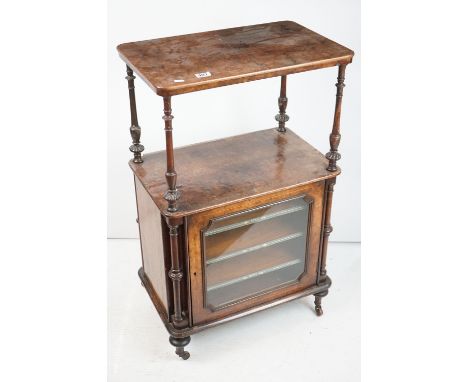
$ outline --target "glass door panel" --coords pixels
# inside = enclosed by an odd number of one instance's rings
[[[209,309],[216,310],[244,299],[296,282],[304,271],[305,265],[309,210],[309,202],[301,197],[264,206],[232,215],[212,220],[208,229],[203,231],[203,237],[206,285],[206,302]]]

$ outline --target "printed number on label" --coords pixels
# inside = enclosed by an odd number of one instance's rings
[[[211,74],[208,70],[207,72],[197,73],[194,75],[198,78],[202,78],[209,77],[211,76]]]

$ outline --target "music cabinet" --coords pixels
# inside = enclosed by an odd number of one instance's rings
[[[294,22],[283,21],[265,24],[122,44],[117,49],[126,64],[131,116],[132,158],[130,165],[134,175],[143,266],[138,273],[145,288],[170,335],[169,340],[181,358],[186,359],[190,356],[184,348],[190,341],[190,335],[206,328],[282,303],[311,294],[315,295],[315,312],[322,315],[321,298],[327,295],[331,282],[326,271],[327,242],[332,229],[330,221],[333,190],[339,170],[340,115],[346,65],[352,62],[352,51]],[[171,96],[277,76],[281,78],[278,102],[277,127],[228,138],[173,149]],[[287,127],[286,75],[338,65],[338,77],[334,118],[330,138],[330,151],[324,156]],[[138,123],[134,86],[135,72],[163,99],[166,150],[142,155],[144,148],[140,141],[141,128]],[[200,107],[200,119],[206,118],[210,110]]]

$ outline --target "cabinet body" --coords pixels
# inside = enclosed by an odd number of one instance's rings
[[[140,276],[155,306],[172,335],[191,333],[220,322],[273,305],[282,301],[314,293],[323,286],[329,287],[329,279],[320,278],[324,232],[324,219],[327,181],[320,181],[260,196],[244,201],[210,209],[184,218],[179,230],[178,245],[183,274],[180,293],[182,310],[188,326],[181,331],[171,326],[171,317],[174,313],[172,281],[168,276],[171,266],[169,229],[165,219],[152,199],[136,176],[135,183],[143,267]]]
[[[328,237],[332,231],[330,220],[333,189],[339,170],[340,117],[346,64],[351,63],[354,52],[292,21],[270,23],[122,44],[117,49],[126,66],[130,106],[132,144],[129,149],[133,154],[130,166],[134,174],[143,265],[139,272],[142,283],[171,335],[169,340],[181,358],[187,359],[190,354],[183,349],[190,341],[191,334],[205,328],[300,297],[313,294],[316,314],[322,315],[321,300],[328,292],[331,282],[326,273],[326,258]],[[174,149],[172,131],[172,96],[261,79],[281,76],[276,128]],[[338,65],[337,87],[332,131],[329,137],[330,151],[323,155],[288,128],[286,81],[288,75]],[[138,123],[135,95],[134,71],[162,98],[166,150],[142,155],[144,147],[140,142],[141,129]]]
[[[310,294],[325,293],[331,283],[325,272],[326,245],[329,232],[330,191],[340,171],[330,172],[326,170],[326,158],[306,142],[289,130],[287,136],[279,136],[274,128],[224,139],[175,149],[178,159],[178,166],[184,170],[180,182],[185,195],[176,214],[167,212],[161,190],[164,185],[156,175],[164,152],[148,154],[143,164],[130,163],[134,176],[143,266],[139,273],[143,283],[171,335],[183,337],[202,329],[279,303]],[[249,155],[236,155],[245,150]]]

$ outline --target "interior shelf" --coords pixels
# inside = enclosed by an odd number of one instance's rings
[[[256,224],[250,225],[244,225],[235,229],[221,232],[215,235],[207,235],[205,238],[205,251],[207,264],[211,264],[244,254],[261,248],[273,245],[279,240],[279,242],[298,237],[300,232],[303,232],[304,228],[303,222],[307,214],[306,208],[284,216],[282,220],[264,220]]]
[[[282,267],[270,268],[270,270],[245,279],[238,282],[209,290],[207,290],[207,295],[208,305],[213,309],[220,308],[247,297],[264,293],[268,291],[283,287],[283,286],[297,282],[298,276],[304,271],[304,264],[298,258],[288,263],[284,263]]]
[[[258,223],[281,216],[303,210],[307,207],[303,206],[294,206],[289,208],[288,208],[270,212],[262,216],[262,215],[252,218],[238,222],[234,223],[211,230],[206,233],[206,236],[211,236],[223,232],[246,226],[256,223]],[[260,211],[263,212],[264,208]]]
[[[223,261],[255,251],[269,247],[278,244],[286,242],[286,241],[298,238],[305,234],[302,232],[297,232],[295,233],[272,240],[243,249],[237,251],[229,252],[228,253],[209,260],[205,263],[208,265],[214,264]]]
[[[304,240],[299,240],[302,235],[297,238],[270,247],[266,247],[250,252],[239,258],[236,257],[206,266],[206,271],[207,287],[209,288],[214,285],[225,283],[235,279],[239,279],[250,274],[258,274],[267,269],[273,268],[282,264],[287,263],[298,258],[303,258],[305,253],[305,247]],[[303,256],[297,256],[298,252]]]
[[[257,277],[265,275],[272,272],[280,270],[284,268],[299,264],[301,263],[301,259],[296,259],[283,263],[277,265],[269,268],[263,269],[263,270],[248,274],[243,276],[210,286],[207,289],[208,292],[217,289],[225,287],[244,281]]]
[[[279,284],[295,281],[304,269],[306,250],[309,203],[300,196],[290,199],[219,218],[211,222],[209,229],[203,232],[203,243],[205,256],[206,282],[206,290],[208,303],[217,305],[253,294],[261,290],[275,287]]]

